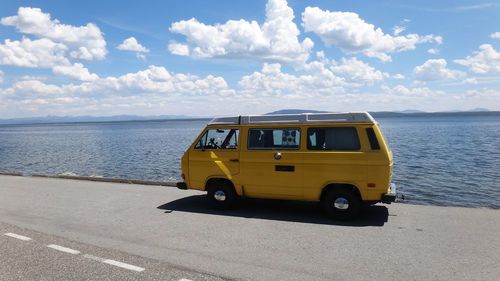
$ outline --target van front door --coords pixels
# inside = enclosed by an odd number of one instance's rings
[[[246,196],[258,198],[299,199],[303,197],[303,187],[302,154],[300,151],[300,128],[249,128],[247,137],[248,139],[247,147],[241,149],[241,181],[243,185],[243,190]]]
[[[235,128],[208,128],[200,138],[193,149],[189,153],[189,161],[190,181],[192,186],[203,189],[208,178],[217,177],[226,178],[233,181],[233,178],[239,174],[239,150],[238,146],[239,136],[239,130]]]

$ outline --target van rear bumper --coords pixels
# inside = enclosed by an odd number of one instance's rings
[[[382,204],[383,203],[389,204],[396,201],[396,188],[397,190],[396,184],[392,183],[390,185],[390,189],[389,193],[383,194],[381,200]]]
[[[184,182],[177,182],[176,184],[177,188],[183,190],[187,190],[188,188],[186,183]]]

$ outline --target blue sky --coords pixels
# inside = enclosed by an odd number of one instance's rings
[[[285,108],[301,108],[336,111],[371,111],[415,109],[429,111],[465,110],[477,108],[500,109],[500,1],[298,1],[270,0],[261,1],[1,1],[0,6],[0,118],[54,115],[109,115],[126,114],[149,115],[177,114],[199,116],[237,114],[257,114]]]

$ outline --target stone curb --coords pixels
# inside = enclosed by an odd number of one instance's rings
[[[118,178],[96,177],[81,176],[59,175],[50,175],[36,174],[32,174],[31,177],[52,178],[79,180],[93,181],[98,182],[124,183],[129,184],[148,185],[159,186],[176,187],[176,183],[174,182],[153,181],[149,180],[128,179]],[[23,176],[23,174],[15,172],[4,172],[0,171],[0,175],[13,176]]]

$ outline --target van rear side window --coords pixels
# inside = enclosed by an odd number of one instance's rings
[[[360,144],[356,128],[352,127],[314,127],[308,129],[308,141],[307,148],[310,150],[328,150],[351,151],[356,151],[360,149]]]
[[[370,144],[372,150],[380,150],[380,146],[377,138],[373,129],[374,128],[366,128],[366,131]]]
[[[248,140],[248,149],[298,149],[300,145],[300,129],[296,128],[284,128],[280,129],[276,128],[269,129],[249,129]]]

